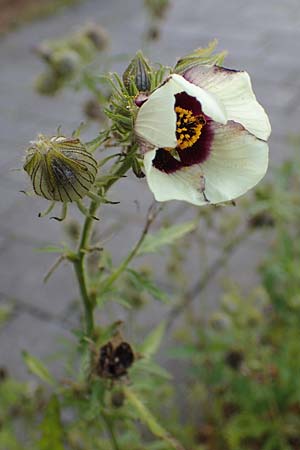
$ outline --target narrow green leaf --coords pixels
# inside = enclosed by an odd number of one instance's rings
[[[147,372],[147,374],[152,375],[156,378],[158,377],[163,379],[164,380],[170,380],[172,379],[172,375],[164,368],[155,363],[151,360],[148,360],[144,358],[135,362],[135,363],[131,371],[131,375],[134,375],[134,372],[136,372],[138,376],[137,380],[135,380],[135,386],[140,385],[141,383],[141,379],[140,375],[142,371]],[[147,381],[146,382],[149,386],[149,377],[143,377],[142,381],[143,383],[146,379]]]
[[[47,406],[46,412],[43,420],[40,426],[41,434],[41,438],[39,442],[39,450],[64,450],[63,437],[64,433],[60,415],[60,406],[57,398],[54,394],[50,400]]]
[[[30,372],[31,372],[47,383],[53,386],[55,384],[55,380],[54,379],[48,370],[41,361],[37,358],[31,355],[26,351],[22,351],[22,356],[25,363]]]
[[[132,309],[132,306],[129,301],[128,301],[124,298],[121,297],[121,296],[117,296],[113,298],[113,301],[117,303],[118,303],[124,307],[128,309]]]
[[[171,445],[172,448],[176,450],[184,450],[183,446],[175,439],[158,423],[156,419],[143,403],[132,390],[126,386],[124,390],[125,395],[128,401],[132,406],[137,411],[139,415],[139,419],[145,424],[154,435]]]
[[[127,271],[130,275],[135,288],[140,292],[145,291],[149,294],[155,299],[160,301],[164,303],[169,303],[169,296],[162,290],[157,286],[154,283],[147,274],[138,272],[132,269],[127,269]]]
[[[169,227],[164,227],[160,229],[157,233],[146,236],[146,237],[138,252],[138,256],[139,255],[156,252],[161,249],[161,247],[165,245],[169,245],[181,238],[192,231],[196,229],[197,225],[197,221],[190,221],[182,224],[176,225]]]
[[[156,328],[150,332],[144,341],[140,349],[141,353],[145,356],[151,358],[158,350],[161,342],[165,332],[165,322],[161,322]]]
[[[13,312],[14,306],[12,305],[4,305],[0,307],[0,327],[6,323],[6,322],[10,317]]]

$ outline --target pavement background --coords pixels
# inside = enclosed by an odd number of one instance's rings
[[[60,124],[65,134],[71,134],[82,119],[81,107],[82,97],[69,90],[52,99],[40,97],[32,88],[34,78],[43,68],[31,49],[42,40],[63,36],[90,20],[99,22],[110,32],[112,53],[133,55],[142,44],[141,37],[148,22],[140,0],[88,0],[57,15],[30,25],[8,35],[0,41],[0,153],[0,303],[17,305],[10,319],[0,330],[0,365],[5,365],[13,376],[26,377],[26,370],[21,362],[20,352],[23,348],[48,361],[59,374],[63,363],[51,363],[52,352],[61,350],[71,336],[72,321],[77,309],[74,300],[77,294],[71,267],[65,266],[54,275],[45,286],[41,279],[53,261],[53,255],[39,253],[33,250],[41,245],[58,242],[63,238],[61,225],[49,219],[37,219],[37,213],[45,208],[45,201],[26,197],[18,192],[28,186],[24,173],[10,170],[22,166],[22,159],[28,143],[40,132],[52,135]],[[270,143],[271,164],[277,164],[292,153],[285,137],[291,133],[299,133],[300,104],[300,0],[275,0],[246,2],[242,0],[184,0],[173,0],[172,6],[162,27],[162,39],[148,49],[151,60],[174,64],[177,57],[206,44],[215,37],[219,39],[219,48],[230,51],[225,63],[229,67],[247,70],[250,74],[257,97],[269,113],[273,131]],[[108,245],[117,261],[135,241],[141,230],[144,218],[143,206],[150,204],[152,198],[144,181],[131,179],[114,191],[113,197],[122,203],[116,210],[108,206],[104,209],[101,232],[104,237],[117,224],[122,224],[122,231],[113,233],[113,239],[108,240]],[[261,240],[242,247],[234,256],[231,263],[232,272],[248,286],[253,285],[253,268],[262,254]],[[154,307],[144,319],[145,329],[152,326],[162,311]],[[215,295],[216,287],[211,284],[206,295]],[[125,68],[126,62],[115,65],[120,72]],[[139,211],[136,207],[136,199],[142,206]]]

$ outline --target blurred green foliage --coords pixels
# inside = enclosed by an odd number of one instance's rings
[[[268,235],[269,249],[258,269],[261,283],[246,295],[241,291],[236,280],[228,285],[218,308],[209,317],[200,319],[195,316],[181,314],[181,324],[175,331],[176,347],[170,350],[169,355],[187,374],[179,384],[165,368],[158,365],[154,358],[164,339],[167,322],[161,322],[143,341],[134,346],[135,360],[126,378],[106,379],[92,373],[86,382],[84,358],[80,370],[73,371],[75,377],[54,383],[51,375],[37,359],[28,354],[23,355],[29,369],[52,387],[46,389],[36,384],[15,382],[1,370],[0,393],[0,447],[6,450],[25,449],[83,449],[165,450],[183,448],[164,430],[167,429],[182,442],[186,449],[201,450],[295,450],[300,448],[300,263],[299,162],[296,158],[284,163],[281,168],[273,172],[271,181],[264,183],[233,212],[228,215],[211,212],[204,220],[209,224],[217,218],[217,230],[226,229],[223,253],[228,258],[228,244],[235,238],[237,229],[244,228],[245,235],[259,232],[260,240]],[[128,298],[131,315],[147,304],[129,300],[139,297],[144,289],[150,296],[159,297],[164,293],[157,294],[151,273],[130,269],[124,273],[119,285],[124,299]],[[100,330],[94,351],[97,364],[101,345],[111,339],[119,327],[118,323]],[[184,253],[189,247],[187,239],[183,252],[171,251],[178,270],[185,260]],[[195,233],[189,238],[195,245]],[[154,436],[145,431],[144,423]],[[150,236],[147,245],[155,241]],[[180,282],[178,278],[178,287],[181,297]]]
[[[262,183],[252,194],[238,201],[238,206],[193,208],[181,205],[173,212],[165,209],[160,230],[148,235],[147,223],[141,237],[128,256],[116,267],[109,253],[98,246],[87,248],[89,295],[99,308],[117,301],[127,312],[126,323],[132,334],[130,344],[124,340],[120,322],[95,327],[95,333],[90,340],[83,331],[73,330],[79,342],[77,355],[65,355],[66,377],[57,381],[43,362],[28,352],[23,352],[23,359],[34,380],[28,383],[12,380],[4,368],[0,370],[0,448],[7,450],[171,450],[300,450],[300,273],[299,214],[300,162],[294,158],[272,173],[271,181]],[[91,107],[107,106],[107,78],[95,74],[92,64],[98,49],[99,29],[84,28],[77,34],[63,40],[51,42],[39,48],[39,53],[46,66],[46,72],[38,79],[37,88],[41,92],[53,95],[64,87],[86,88],[94,95]],[[265,241],[266,255],[257,270],[260,282],[251,293],[244,294],[235,278],[225,287],[218,309],[208,317],[203,317],[208,303],[202,307],[201,319],[194,313],[193,305],[199,296],[205,297],[205,289],[227,265],[235,250],[252,236]],[[125,148],[132,139],[132,118],[128,110],[133,104],[132,92],[137,79],[129,70],[125,86],[119,77],[110,79],[112,89],[117,86],[110,100],[110,116],[114,125],[95,139],[95,150],[100,142],[112,146],[110,135],[122,137]],[[143,263],[128,267],[133,257],[148,256],[167,246],[169,252],[164,252],[165,275],[164,285],[156,283],[155,270]],[[138,315],[153,299],[159,301],[163,312],[156,326],[145,336],[138,327]],[[179,321],[175,331],[176,346],[169,353],[174,371],[158,364],[156,356],[161,348],[166,352],[165,344],[175,320]],[[199,257],[199,275],[193,285],[187,263],[191,250]],[[145,1],[157,21],[167,9],[169,1]],[[116,338],[132,349],[135,361],[128,363],[123,353],[114,358],[117,347]],[[142,74],[154,89],[162,80],[165,70],[159,67],[148,81],[146,61]],[[72,245],[76,246],[79,230],[76,223],[70,223],[67,229]],[[60,262],[71,253],[64,247],[49,247],[43,251],[61,254]],[[140,160],[136,156],[136,175],[141,176]],[[4,322],[8,313],[0,310],[0,323]],[[208,256],[212,248],[217,256],[212,262]],[[46,90],[41,88],[43,76],[47,77]],[[192,59],[207,55],[197,52],[191,55]],[[104,173],[100,184],[109,184]],[[184,376],[179,378],[179,371],[184,371]],[[90,368],[91,353],[94,362]],[[207,51],[214,48],[213,42]]]
[[[184,345],[180,345],[172,352],[172,356],[187,360],[190,367],[189,378],[186,382],[187,403],[189,411],[188,426],[192,429],[190,447],[208,450],[296,450],[300,448],[300,306],[299,298],[300,288],[300,248],[299,243],[300,227],[299,190],[300,184],[299,159],[294,159],[285,163],[272,175],[272,181],[261,185],[249,201],[248,209],[252,210],[247,226],[254,228],[267,227],[271,246],[258,270],[262,282],[247,298],[235,285],[224,297],[218,310],[207,321],[193,322],[192,333],[186,333]]]

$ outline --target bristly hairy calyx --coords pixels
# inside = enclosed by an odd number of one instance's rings
[[[157,68],[153,68],[144,57],[141,51],[139,51],[128,66],[123,75],[122,79],[115,73],[111,74],[107,79],[112,89],[112,93],[108,107],[104,112],[111,121],[111,133],[116,140],[123,145],[130,145],[135,142],[134,125],[135,120],[138,109],[135,99],[142,92],[148,94],[158,87],[169,73],[170,69],[163,66]]]
[[[215,50],[218,43],[217,39],[215,39],[209,43],[207,47],[201,48],[196,49],[190,54],[184,57],[179,60],[174,68],[174,72],[180,74],[184,73],[187,70],[199,65],[206,65],[211,66],[216,65],[220,66],[222,65],[227,54],[227,51],[223,51],[218,53],[213,54]]]

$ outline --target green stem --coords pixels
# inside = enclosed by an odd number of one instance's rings
[[[78,249],[77,258],[74,262],[74,266],[82,299],[83,300],[85,315],[85,330],[87,337],[92,338],[94,330],[94,321],[93,312],[94,306],[88,292],[86,275],[85,270],[85,260],[86,250],[88,246],[92,230],[93,223],[94,221],[93,217],[97,210],[100,204],[100,200],[93,200],[90,205],[89,212],[89,216],[86,217],[83,228]]]
[[[84,306],[85,316],[85,328],[86,336],[91,338],[93,334],[94,329],[93,306],[87,290],[86,279],[84,272],[84,260],[81,255],[75,263],[74,261],[74,266],[80,291]]]
[[[128,255],[122,262],[110,275],[103,283],[103,290],[107,290],[125,270],[131,261],[136,255],[142,244],[148,232],[150,226],[156,217],[159,210],[154,214],[148,214],[147,220],[139,240]]]
[[[73,263],[84,307],[85,317],[85,330],[87,338],[92,338],[94,333],[94,316],[93,318],[94,304],[90,296],[88,291],[87,278],[85,270],[85,263],[86,251],[89,247],[90,239],[94,222],[94,217],[101,203],[101,199],[96,198],[90,202],[89,214],[86,218],[83,227],[77,253],[77,258],[74,259]],[[132,160],[130,152],[122,163],[119,163],[117,168],[113,175],[114,175],[113,179],[110,179],[103,188],[105,192],[120,178],[128,171],[131,166]]]
[[[116,435],[113,424],[109,417],[103,412],[101,414],[104,421],[107,429],[110,436],[112,445],[114,450],[121,450],[118,444]]]

